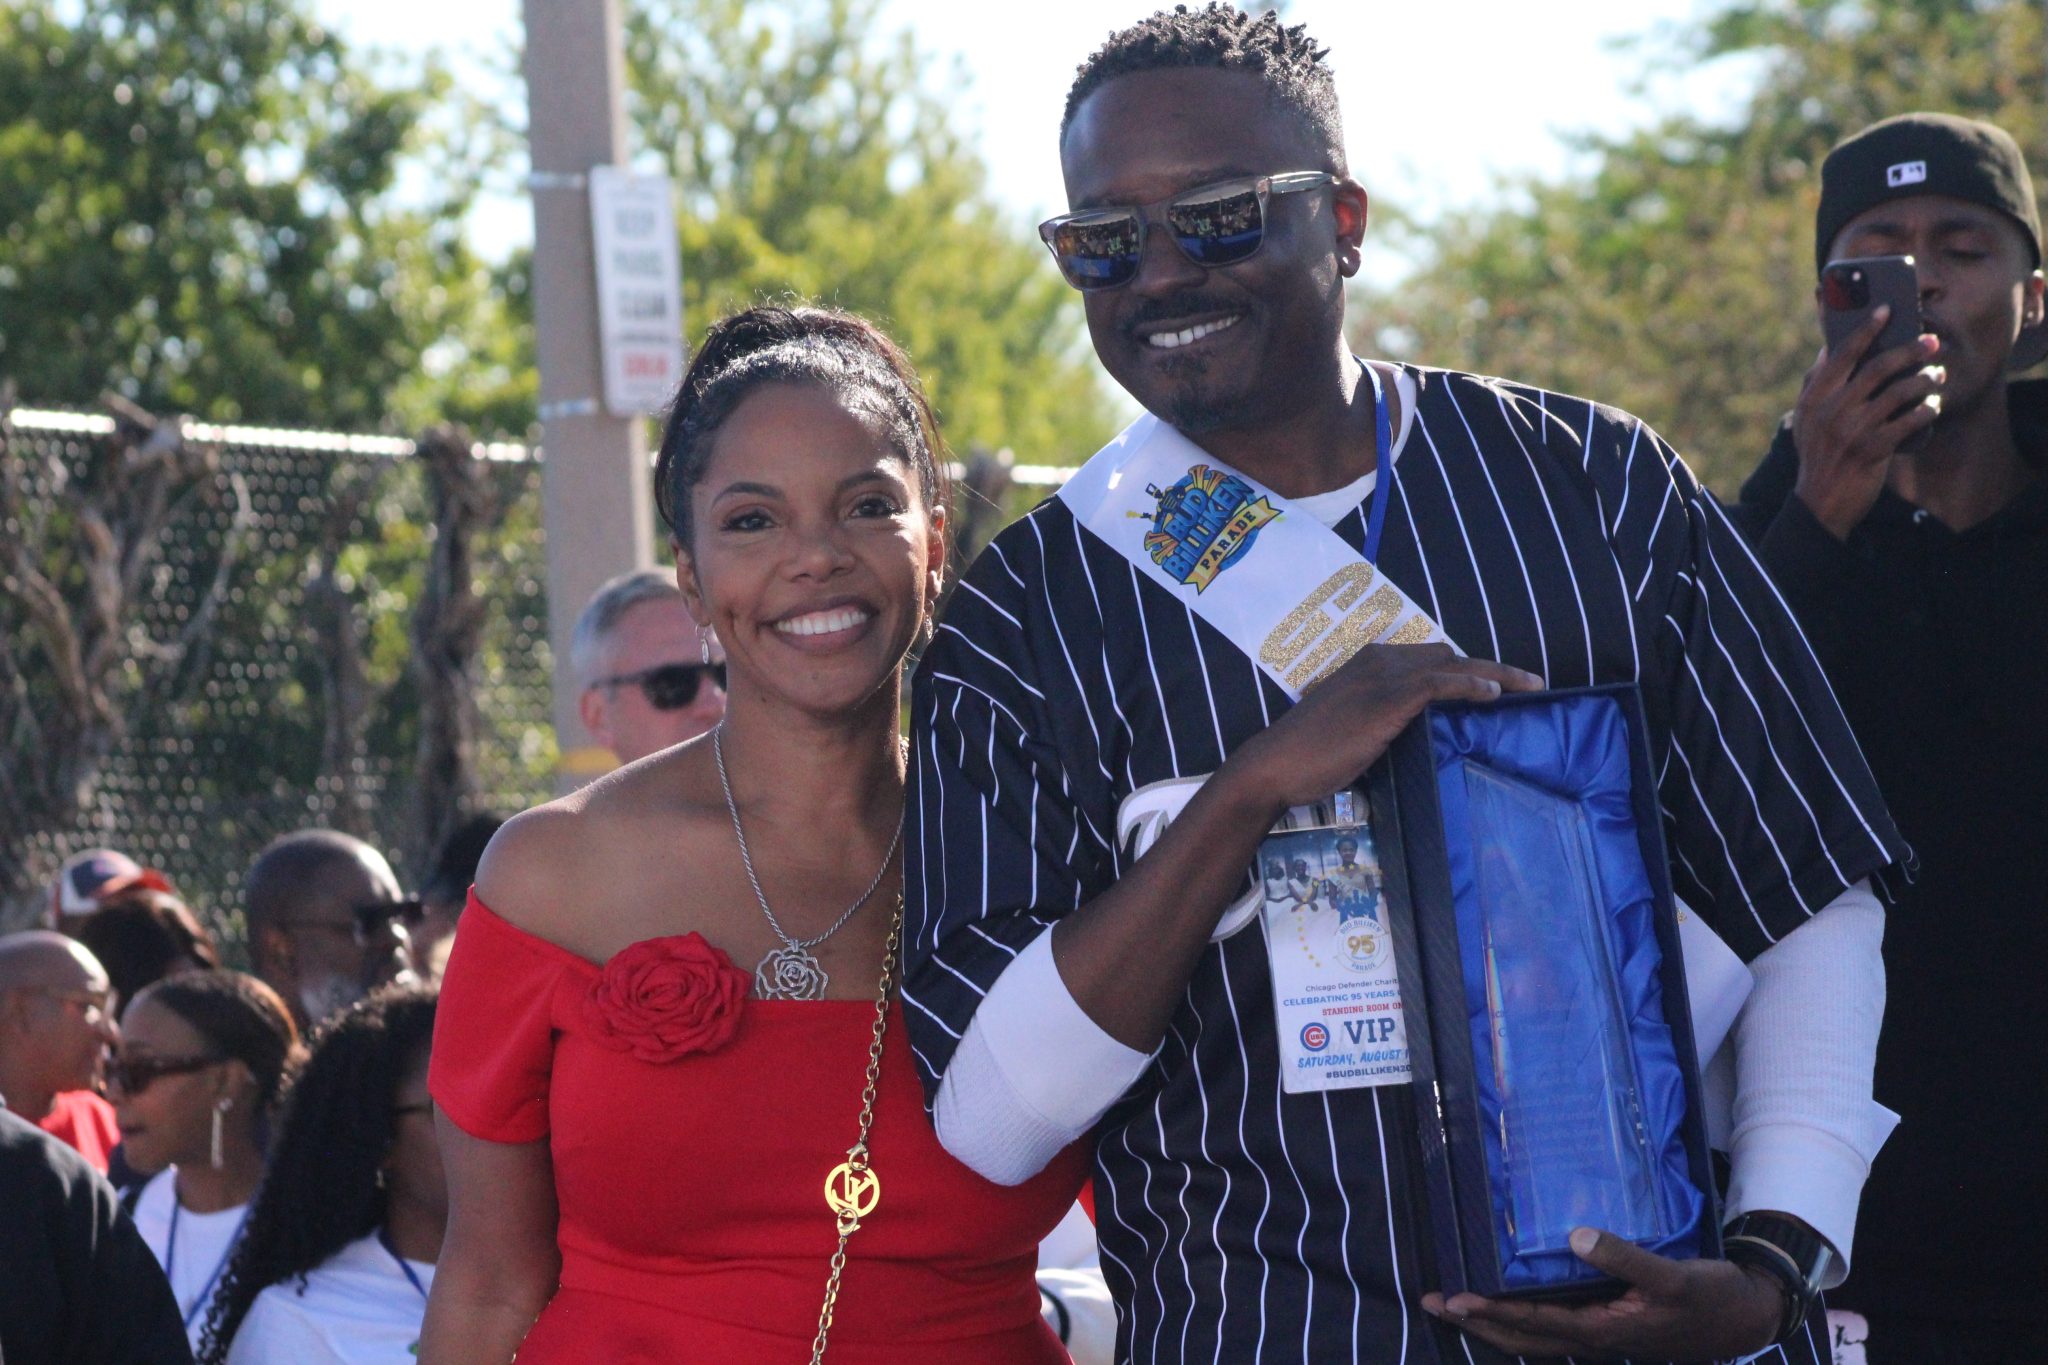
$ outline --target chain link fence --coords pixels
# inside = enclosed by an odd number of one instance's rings
[[[422,810],[421,681],[411,667],[412,631],[437,533],[429,472],[413,440],[186,424],[182,438],[211,448],[207,471],[175,490],[158,557],[141,579],[128,633],[139,660],[166,640],[183,640],[182,655],[125,703],[125,723],[74,820],[0,842],[0,858],[16,862],[0,928],[18,928],[41,911],[43,890],[65,855],[96,844],[117,848],[165,872],[228,946],[241,942],[240,879],[256,853],[276,835],[317,825],[345,829],[383,848],[408,883],[424,875],[433,829],[446,826],[450,812]],[[484,511],[471,530],[469,562],[483,621],[466,676],[479,719],[465,806],[511,812],[550,795],[555,761],[538,461],[523,446],[472,446]],[[104,464],[117,424],[103,414],[17,409],[0,412],[0,456],[20,483],[15,517],[0,530],[13,545],[83,533],[79,527],[27,525],[29,510],[61,506],[60,491]],[[34,733],[0,733],[7,767],[26,775],[40,759]],[[8,680],[20,690],[39,684],[33,655]]]

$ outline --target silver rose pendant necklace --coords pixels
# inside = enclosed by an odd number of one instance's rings
[[[809,951],[838,931],[874,894],[891,863],[902,834],[903,820],[901,814],[889,847],[870,886],[824,931],[808,939],[795,939],[782,928],[766,898],[755,871],[723,757],[721,724],[713,729],[716,766],[745,871],[762,912],[783,946],[766,954],[756,967],[755,994],[762,999],[807,1001],[824,999],[830,980],[819,959]]]

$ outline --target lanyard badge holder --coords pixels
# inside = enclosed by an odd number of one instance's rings
[[[1284,1090],[1297,1093],[1408,1083],[1411,1077],[1398,978],[1384,906],[1384,879],[1362,796],[1348,788],[1311,807],[1295,808],[1260,846],[1257,872],[1263,897],[1261,920],[1267,936]],[[1377,370],[1365,365],[1374,393],[1377,477],[1368,519],[1364,558],[1376,563],[1396,480],[1389,404]]]

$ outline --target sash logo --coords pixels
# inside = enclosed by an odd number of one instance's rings
[[[1163,490],[1152,484],[1146,488],[1158,505],[1151,516],[1153,529],[1144,535],[1144,544],[1153,561],[1176,580],[1203,592],[1221,572],[1240,560],[1251,547],[1260,530],[1279,515],[1279,510],[1240,477],[1197,464],[1183,477]]]

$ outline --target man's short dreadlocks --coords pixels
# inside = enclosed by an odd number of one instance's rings
[[[1340,112],[1332,72],[1324,61],[1328,51],[1308,36],[1305,25],[1285,26],[1271,10],[1255,18],[1232,5],[1214,1],[1197,9],[1184,4],[1158,12],[1112,35],[1079,69],[1068,94],[1061,126],[1062,143],[1078,109],[1088,96],[1117,77],[1156,69],[1204,67],[1253,73],[1265,84],[1273,101],[1299,121],[1306,132],[1325,147],[1332,169],[1347,173]]]

